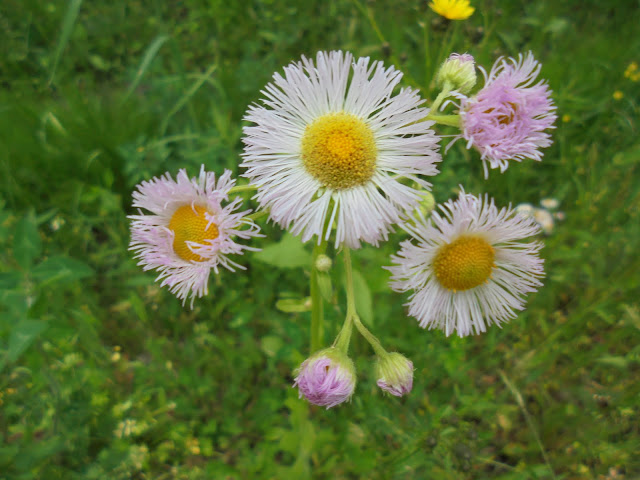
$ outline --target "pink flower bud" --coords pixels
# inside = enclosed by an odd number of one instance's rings
[[[296,372],[294,387],[298,386],[300,399],[304,395],[310,403],[321,406],[326,406],[327,409],[349,400],[354,391],[356,382],[355,367],[351,359],[345,354],[333,347],[329,347],[316,353],[302,363]]]

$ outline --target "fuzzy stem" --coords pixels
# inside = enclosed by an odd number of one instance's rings
[[[357,315],[355,302],[355,298],[353,286],[352,261],[351,263],[350,249],[345,246],[343,250],[346,279],[347,308],[347,317],[353,316]]]
[[[356,315],[354,318],[354,322],[356,327],[360,333],[369,343],[377,355],[382,358],[386,356],[387,354],[386,350],[383,348],[380,342],[364,325],[360,320],[360,318]]]
[[[322,241],[320,244],[316,244],[313,249],[311,273],[310,284],[310,292],[312,304],[311,317],[311,353],[315,352],[321,348],[324,339],[323,322],[323,301],[318,282],[318,272],[316,266],[317,257],[325,252],[327,245],[326,241]]]
[[[347,312],[345,324],[353,322],[358,330],[369,343],[370,343],[376,354],[382,357],[388,353],[386,351],[382,346],[378,339],[362,324],[356,310],[354,289],[353,284],[352,262],[351,261],[350,251],[348,247],[344,247],[344,261],[346,277],[347,308]]]
[[[453,87],[449,81],[445,81],[442,90],[438,95],[432,104],[430,108],[430,117],[431,113],[435,112],[437,113],[444,99],[448,97]]]
[[[345,354],[347,354],[350,342],[352,332],[353,322],[353,316],[347,316],[341,330],[337,336],[334,342],[333,346],[340,351]]]

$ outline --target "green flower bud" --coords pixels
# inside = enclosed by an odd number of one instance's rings
[[[447,83],[455,90],[463,94],[469,93],[476,83],[475,60],[470,54],[461,54],[452,53],[449,57],[441,66],[436,76],[436,85],[441,88]]]
[[[327,272],[331,269],[332,265],[332,259],[326,255],[322,254],[321,254],[317,256],[315,263],[315,267],[318,271],[323,272]]]
[[[431,192],[427,191],[423,193],[422,198],[418,206],[420,213],[423,217],[427,217],[434,209],[436,205],[435,199]]]
[[[392,352],[378,358],[376,366],[377,385],[386,392],[399,397],[411,392],[413,384],[413,363],[401,354],[396,352]]]

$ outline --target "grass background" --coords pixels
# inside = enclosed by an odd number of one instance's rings
[[[473,1],[476,11],[468,21],[448,23],[429,10],[426,1],[320,1],[250,0],[246,2],[116,0],[108,2],[5,0],[0,7],[0,479],[362,479],[593,479],[640,478],[640,317],[638,84],[623,75],[630,61],[640,61],[640,3],[631,0],[531,2],[504,0]],[[372,301],[370,325],[386,347],[405,353],[416,365],[414,392],[402,400],[383,396],[374,383],[371,350],[357,337],[351,350],[360,374],[353,402],[325,412],[296,398],[291,371],[308,355],[309,313],[283,313],[274,308],[279,297],[305,298],[308,268],[278,268],[249,254],[247,273],[212,278],[210,295],[189,311],[138,268],[127,250],[131,191],[143,179],[185,167],[195,175],[203,162],[209,170],[238,169],[243,114],[273,74],[291,61],[322,49],[344,49],[395,64],[405,72],[405,84],[419,87],[426,98],[436,97],[430,81],[440,61],[452,51],[467,51],[488,68],[498,56],[533,50],[552,88],[560,119],[542,163],[522,162],[484,182],[478,155],[456,144],[446,156],[433,188],[437,201],[448,200],[459,183],[473,193],[488,192],[502,205],[557,197],[566,218],[545,241],[546,283],[514,322],[481,336],[459,339],[421,330],[404,312],[406,297],[390,292],[383,269],[401,236],[379,249],[366,248],[356,252],[363,306]],[[344,316],[340,264],[336,261],[334,301],[327,306],[327,344]],[[279,241],[283,234],[270,224],[260,247]]]

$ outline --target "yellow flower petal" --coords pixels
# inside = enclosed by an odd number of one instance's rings
[[[470,17],[476,9],[471,7],[468,0],[434,0],[429,5],[432,10],[442,16],[450,20],[464,20]]]

